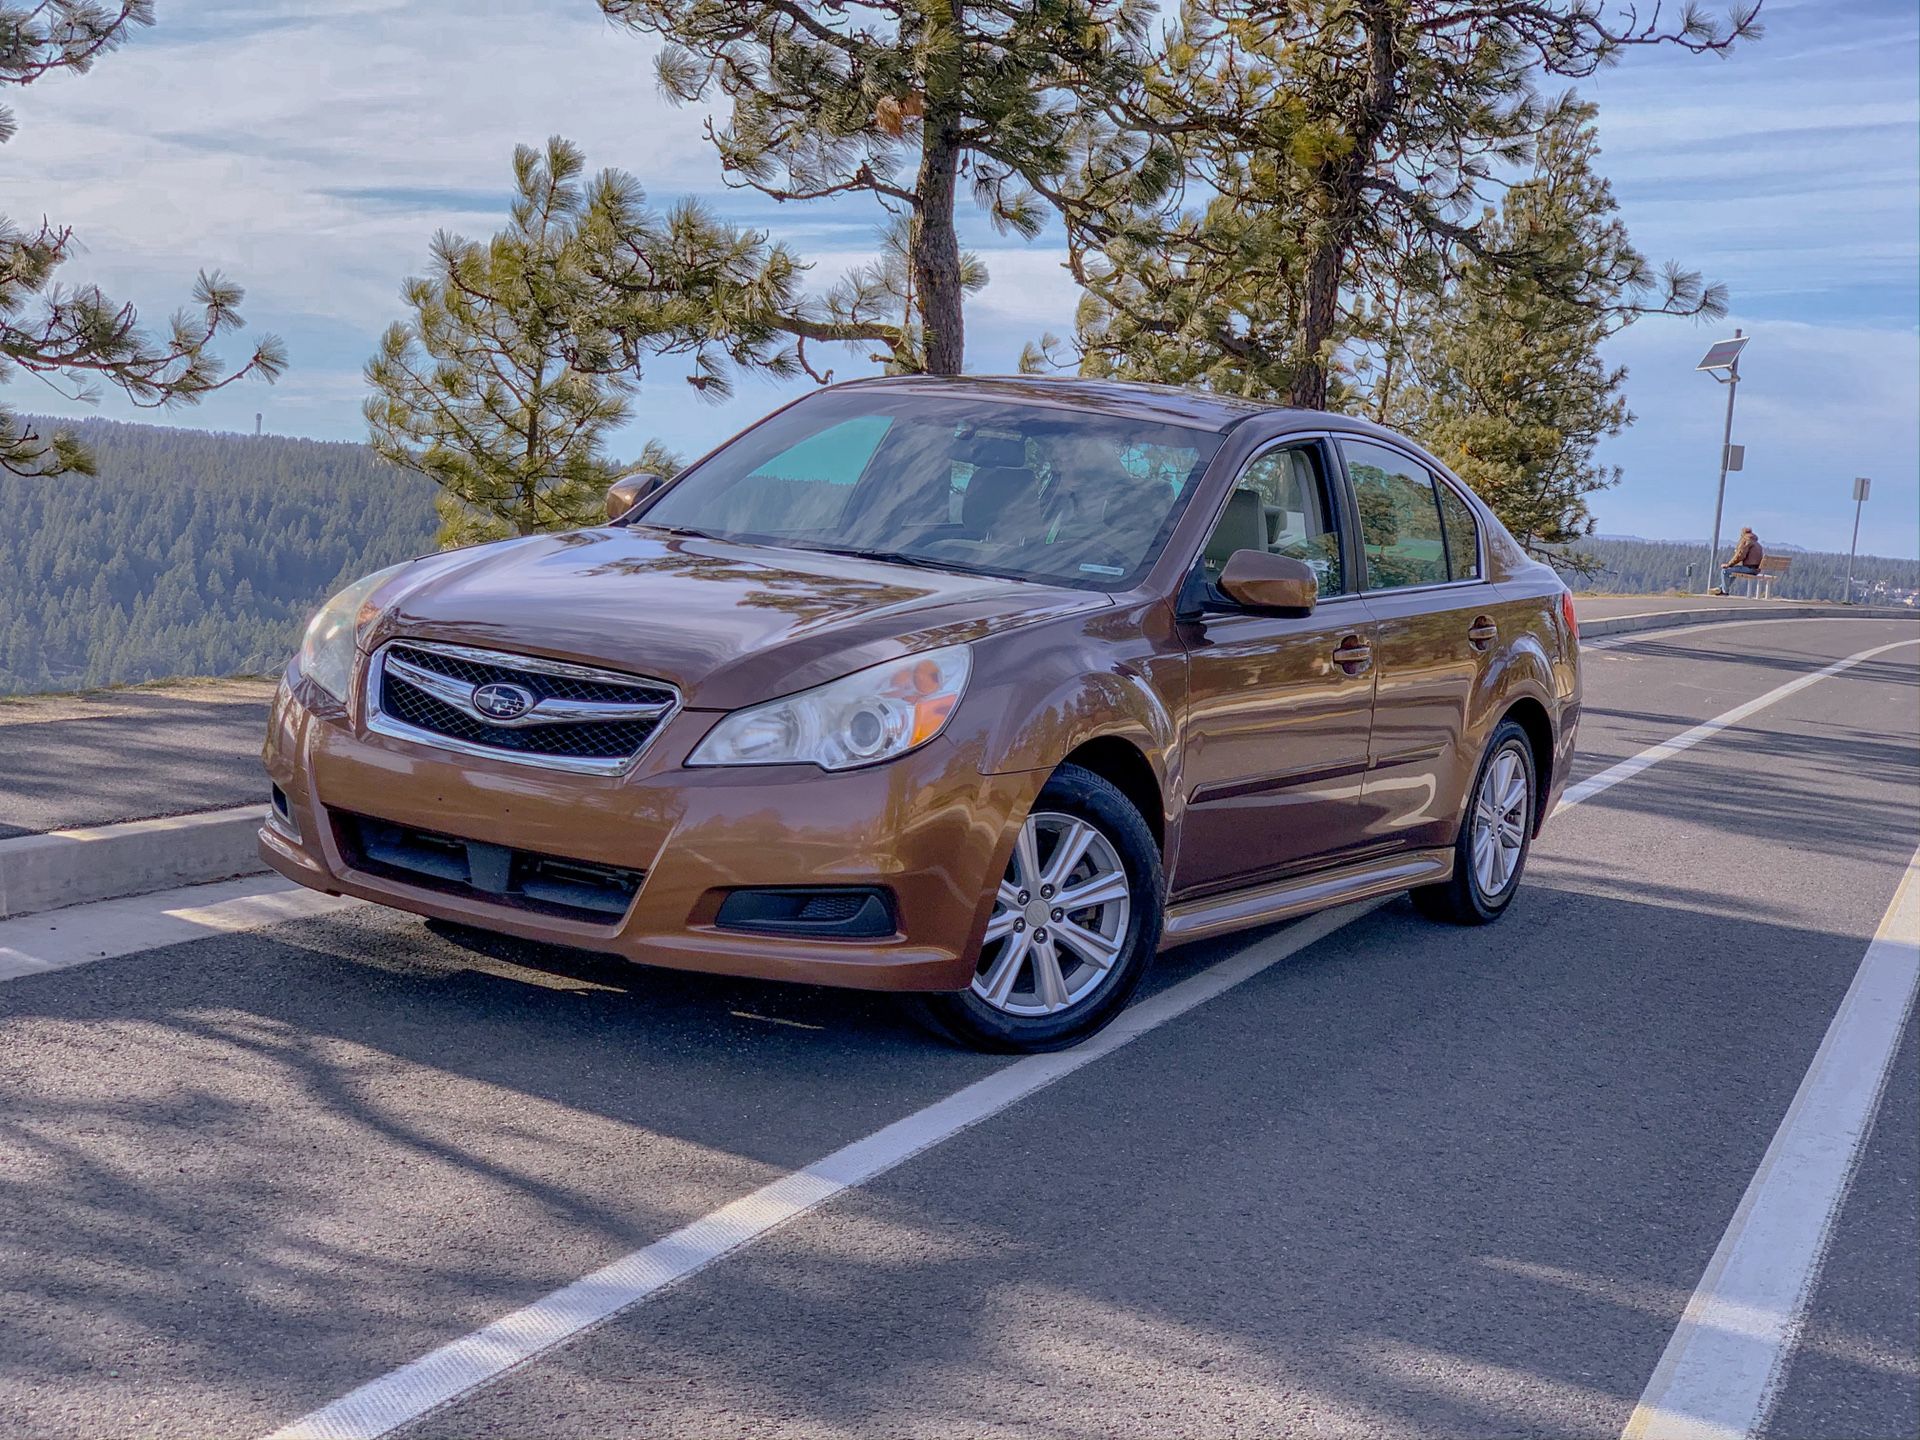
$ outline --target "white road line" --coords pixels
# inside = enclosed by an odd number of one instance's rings
[[[1758,1433],[1770,1412],[1838,1215],[1865,1144],[1920,983],[1920,855],[1917,850],[1833,1021],[1625,1429],[1622,1440],[1735,1440]]]
[[[1814,616],[1756,617],[1712,622],[1695,625],[1678,625],[1602,636],[1581,642],[1581,652],[1609,651],[1645,641],[1666,640],[1732,628],[1756,625],[1827,624],[1835,623],[1913,625],[1920,624],[1920,610],[1912,621],[1902,617],[1872,616]]]
[[[255,876],[100,902],[0,921],[0,982],[224,933],[243,931],[336,911],[360,903],[307,890],[289,882]]]
[[[1132,1007],[1096,1036],[1071,1050],[1027,1057],[740,1199],[468,1335],[461,1337],[274,1432],[270,1440],[372,1440],[459,1398],[753,1242],[852,1187],[859,1186],[1251,978],[1386,902],[1377,900],[1313,915]]]
[[[1577,805],[1655,765],[1694,746],[1762,710],[1814,684],[1895,649],[1920,643],[1920,636],[1860,651],[1765,693],[1620,762],[1566,789],[1555,814]]]

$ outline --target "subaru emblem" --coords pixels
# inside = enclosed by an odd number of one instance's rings
[[[519,685],[501,682],[493,682],[476,687],[473,692],[471,702],[474,709],[482,715],[495,720],[506,721],[518,718],[533,708],[539,699],[533,692]]]

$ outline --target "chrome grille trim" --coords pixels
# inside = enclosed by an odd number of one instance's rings
[[[402,637],[381,644],[368,664],[364,690],[367,729],[375,733],[464,755],[580,774],[615,775],[630,770],[680,707],[681,697],[674,686],[649,677],[510,652]],[[382,707],[389,676],[477,725],[508,732],[568,725],[653,723],[638,745],[626,754],[603,756],[557,755],[487,744],[410,723]],[[586,684],[666,694],[667,701],[582,700],[543,695],[523,714],[505,720],[484,714],[472,704],[475,685],[396,656],[394,650],[410,650],[526,676],[545,676]]]

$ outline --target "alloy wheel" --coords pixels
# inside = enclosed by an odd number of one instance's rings
[[[992,1008],[1014,1017],[1053,1016],[1088,999],[1112,974],[1126,943],[1131,900],[1128,878],[1116,847],[1096,826],[1078,815],[1044,811],[1031,814],[1020,830],[987,927],[971,991]]]
[[[1474,804],[1471,850],[1475,882],[1482,896],[1490,900],[1499,897],[1514,880],[1522,857],[1530,814],[1531,780],[1526,759],[1517,746],[1509,745],[1497,752],[1485,769]]]

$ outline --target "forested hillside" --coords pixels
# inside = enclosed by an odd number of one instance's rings
[[[1578,549],[1600,563],[1599,571],[1571,582],[1576,591],[1593,592],[1644,593],[1707,588],[1705,544],[1594,537],[1581,541]],[[1842,553],[1790,550],[1783,546],[1776,553],[1792,560],[1790,571],[1777,582],[1776,594],[1782,598],[1840,600],[1845,596],[1848,556]],[[1878,590],[1871,598],[1886,600],[1920,589],[1920,560],[1860,556],[1854,562],[1854,579]],[[1691,581],[1686,571],[1689,564],[1695,568]],[[1722,548],[1730,553],[1731,539]],[[1710,583],[1718,584],[1717,570]]]
[[[385,466],[364,445],[222,434],[87,419],[71,426],[98,462],[98,475],[24,478],[0,472],[0,694],[77,688],[179,675],[276,672],[284,662],[308,613],[334,588],[372,569],[430,549],[436,522],[431,483]]]

